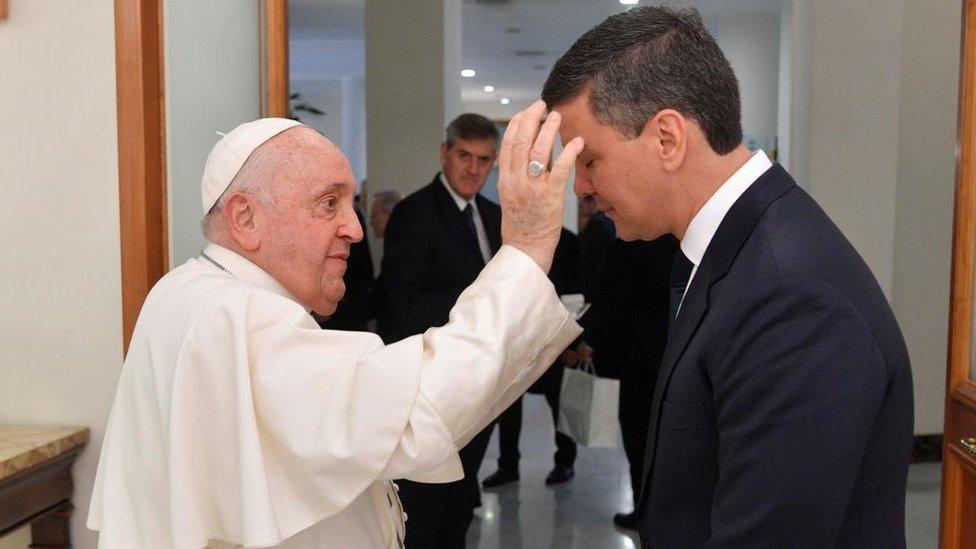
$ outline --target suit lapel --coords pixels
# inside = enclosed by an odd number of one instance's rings
[[[653,467],[661,407],[668,384],[676,366],[701,323],[709,305],[708,295],[711,286],[723,278],[768,206],[795,186],[795,182],[779,164],[774,164],[733,204],[715,233],[689,286],[677,317],[671,325],[666,348],[654,390],[644,462],[639,507],[643,509],[649,492],[649,479]]]
[[[440,179],[440,174],[438,174],[431,185],[436,201],[441,219],[443,219],[449,233],[454,234],[471,251],[475,253],[479,261],[483,262],[476,235],[472,234],[464,213],[459,209],[456,203]]]

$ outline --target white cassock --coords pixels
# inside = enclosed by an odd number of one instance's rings
[[[190,260],[163,277],[149,293],[136,324],[105,435],[87,526],[100,531],[99,548],[287,547],[292,548],[399,548],[405,526],[392,478],[442,483],[462,478],[457,451],[521,394],[580,332],[543,272],[527,255],[505,245],[458,300],[447,325],[387,346],[373,333],[322,331],[302,306],[270,275],[231,250],[210,244],[200,258]]]

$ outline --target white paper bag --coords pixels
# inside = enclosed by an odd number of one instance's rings
[[[591,361],[587,361],[575,368],[567,368],[563,373],[560,395],[558,430],[574,439],[577,443],[587,447],[598,448],[613,448],[619,446],[621,439],[618,418],[619,394],[619,380],[597,377]]]
[[[578,321],[589,308],[590,304],[585,302],[584,294],[564,294],[559,296],[564,306],[570,311],[573,320],[577,320]]]

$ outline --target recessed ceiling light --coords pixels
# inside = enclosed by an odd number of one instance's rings
[[[510,103],[510,99],[508,98],[502,98],[501,97],[500,102],[503,105],[507,105]]]
[[[635,5],[639,3],[639,0],[619,0],[620,4],[627,5]]]
[[[485,85],[483,89],[485,90],[483,91],[490,93],[494,91],[495,90],[494,86],[490,85]]]
[[[460,72],[462,77],[470,78],[475,76],[476,75],[476,71],[472,69],[464,69]]]

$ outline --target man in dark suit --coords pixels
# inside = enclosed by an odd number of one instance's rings
[[[382,240],[385,235],[388,222],[393,210],[402,198],[399,192],[387,190],[378,192],[373,197],[369,214],[369,224],[375,238]],[[376,319],[376,333],[385,341],[391,341],[390,336],[388,301],[386,297],[383,273],[381,271],[374,281],[371,288],[370,297],[371,306]]]
[[[772,164],[762,151],[750,152],[743,146],[738,85],[733,70],[694,9],[636,8],[611,17],[581,37],[553,67],[542,97],[562,117],[562,140],[583,136],[586,147],[577,160],[575,192],[595,197],[598,207],[615,222],[618,236],[626,240],[651,239],[670,232],[681,241],[671,280],[672,317],[667,346],[653,394],[638,515],[644,547],[904,547],[905,487],[912,443],[913,407],[910,365],[900,329],[872,273],[840,231],[780,165]]]
[[[621,428],[622,440],[628,462],[635,510],[640,489],[643,460],[652,395],[648,388],[654,387],[667,339],[669,292],[668,282],[678,243],[672,235],[665,235],[654,240],[625,242],[615,238],[614,224],[600,212],[593,214],[580,236],[584,250],[584,293],[591,306],[580,322],[584,329],[583,339],[592,349],[592,358],[597,372],[602,376],[619,378],[621,382],[618,416]],[[638,518],[635,512],[615,514],[614,523],[621,527],[636,528]]]
[[[551,412],[555,432],[554,439],[556,450],[553,457],[554,465],[544,480],[546,485],[560,484],[571,480],[575,475],[574,465],[578,449],[572,438],[556,429],[558,421],[560,393],[564,367],[571,366],[577,362],[576,353],[571,349],[565,351],[555,363],[529,388],[528,392],[544,395]],[[484,488],[497,487],[520,479],[519,466],[520,455],[519,444],[522,421],[522,398],[518,398],[498,419],[499,433],[499,455],[497,471],[483,480]],[[579,237],[563,227],[548,276],[559,295],[580,294],[582,290],[581,279],[580,244]]]
[[[491,120],[477,114],[463,114],[450,123],[440,153],[442,170],[430,184],[402,200],[393,211],[386,228],[382,268],[385,297],[388,301],[390,340],[395,341],[446,323],[451,309],[464,289],[474,281],[486,263],[501,246],[501,214],[499,206],[479,195],[496,159],[498,132]],[[473,517],[473,510],[480,502],[477,474],[491,434],[489,426],[459,452],[465,479],[447,484],[426,484],[400,480],[400,494],[409,519],[405,543],[408,548],[445,548],[464,547],[466,531]]]
[[[368,321],[375,316],[371,293],[374,282],[374,272],[368,239],[364,238],[351,244],[346,271],[342,278],[346,288],[344,296],[338,304],[335,312],[330,317],[323,317],[313,314],[320,326],[325,329],[352,331],[368,331]],[[364,217],[360,209],[356,206],[355,211],[361,227],[365,227]]]

